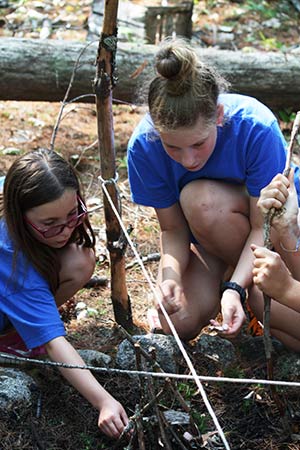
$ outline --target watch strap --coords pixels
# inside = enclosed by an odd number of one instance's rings
[[[246,290],[236,282],[227,281],[221,283],[221,290],[220,288],[221,296],[225,290],[230,289],[237,291],[240,295],[242,305],[244,305],[244,304],[246,300]]]

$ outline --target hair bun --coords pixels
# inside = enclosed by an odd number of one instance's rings
[[[156,70],[161,77],[165,79],[167,92],[171,95],[177,96],[185,94],[191,87],[191,83],[195,76],[195,72],[197,71],[197,57],[193,49],[188,46],[183,40],[178,39],[175,41],[167,40],[163,43],[156,56]]]
[[[171,79],[179,75],[182,66],[181,62],[178,58],[172,51],[172,49],[164,49],[156,55],[156,69],[159,74],[163,77],[167,79]]]

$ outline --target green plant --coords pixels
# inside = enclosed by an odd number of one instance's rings
[[[251,410],[253,406],[253,399],[250,399],[246,398],[248,399],[243,399],[242,405],[242,409],[245,414],[248,414]]]
[[[101,299],[99,302],[98,300],[97,310],[100,315],[103,315],[107,313],[108,312],[107,308],[103,305],[103,301]]]
[[[202,413],[202,414],[198,412],[193,410],[191,414],[193,419],[197,426],[201,435],[207,432],[208,428],[208,420],[206,415]]]
[[[9,119],[11,113],[6,111],[2,111],[4,112],[1,112],[1,116],[6,119]]]
[[[215,5],[216,7],[218,2],[215,0],[206,0],[206,8],[211,8],[211,9],[215,7]]]
[[[94,440],[85,434],[85,433],[81,433],[80,436],[82,440],[83,445],[82,450],[94,450],[95,446],[94,444]]]
[[[295,120],[296,114],[295,112],[291,111],[291,109],[286,109],[282,110],[279,110],[278,114],[280,119],[284,122],[287,123],[293,122]]]
[[[117,164],[119,169],[127,169],[128,164],[127,163],[127,155],[126,155],[122,158],[118,158],[117,160]]]
[[[190,383],[186,382],[180,382],[178,385],[178,390],[183,396],[186,400],[191,400],[191,399],[196,392],[197,391],[196,386],[193,385],[193,387]]]
[[[247,4],[245,5],[248,10],[256,13],[259,14],[262,18],[266,19],[270,19],[271,18],[276,17],[277,13],[276,9],[269,4],[269,2],[265,1],[258,2],[255,0],[247,0]]]
[[[233,366],[235,367],[231,367],[225,368],[223,373],[224,377],[233,378],[244,378],[244,370],[238,366]]]
[[[263,46],[265,49],[270,51],[271,50],[281,49],[283,45],[283,44],[276,40],[276,38],[272,37],[273,38],[268,38],[264,35],[262,31],[259,31],[259,35],[262,42]]]

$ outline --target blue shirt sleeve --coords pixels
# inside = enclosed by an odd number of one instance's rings
[[[6,297],[1,297],[1,307],[2,311],[7,317],[25,343],[28,349],[31,349],[44,344],[57,337],[66,335],[64,325],[60,317],[54,298],[48,289],[40,289],[31,290],[23,290],[18,293],[14,293]]]
[[[246,165],[246,185],[250,196],[259,197],[261,189],[267,185],[277,173],[283,172],[285,166],[286,156],[286,150],[285,152],[286,143],[276,121],[274,122],[267,128],[254,129],[252,133],[252,139],[251,146],[247,149],[245,161]]]
[[[159,139],[148,141],[147,136],[140,135],[134,142],[133,145],[129,143],[128,150],[128,173],[131,189],[132,199],[135,203],[159,208],[168,207],[177,202],[178,194],[178,188],[172,172],[172,163],[162,147]]]
[[[54,297],[50,290],[49,284],[26,259],[20,251],[17,256],[17,260],[14,263],[14,255],[13,244],[10,238],[4,221],[0,219],[0,257],[1,261],[0,268],[0,332],[4,329],[8,322],[10,322],[22,338],[28,348],[31,349],[44,344],[57,337],[66,335],[63,322],[60,317]]]

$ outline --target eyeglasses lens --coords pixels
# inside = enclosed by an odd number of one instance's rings
[[[49,238],[54,237],[58,235],[63,231],[65,227],[72,228],[74,228],[78,226],[83,223],[84,220],[87,213],[85,212],[76,217],[71,218],[64,224],[54,226],[45,231],[43,234],[45,238]]]

